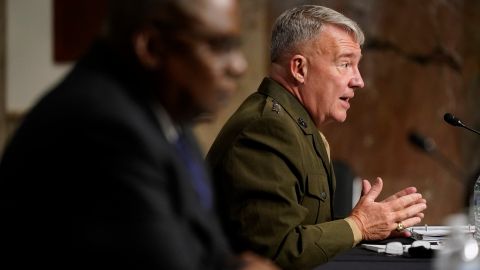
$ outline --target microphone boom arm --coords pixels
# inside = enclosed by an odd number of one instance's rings
[[[480,135],[480,132],[463,124],[461,120],[456,117],[452,114],[450,113],[445,113],[444,118],[445,122],[453,126],[461,127],[466,129],[479,135]]]

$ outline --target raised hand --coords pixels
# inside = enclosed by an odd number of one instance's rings
[[[357,204],[351,212],[351,217],[356,223],[362,233],[363,240],[381,240],[393,236],[409,236],[409,232],[397,232],[396,230],[398,223],[402,223],[404,227],[409,227],[419,223],[424,216],[422,211],[426,209],[426,200],[422,196],[414,187],[408,187],[390,196],[384,200],[379,202],[374,202],[383,189],[383,180],[378,176],[372,186],[368,180],[363,180],[362,185],[362,196]]]

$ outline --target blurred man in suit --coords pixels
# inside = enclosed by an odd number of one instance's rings
[[[257,92],[248,97],[221,130],[207,156],[207,161],[211,164],[216,186],[222,203],[220,207],[223,224],[233,244],[238,250],[251,249],[274,260],[284,269],[307,269],[326,262],[335,255],[354,246],[362,240],[378,240],[393,236],[408,236],[403,228],[420,223],[426,202],[414,187],[406,188],[380,202],[375,201],[382,189],[383,181],[378,177],[372,186],[368,180],[363,180],[363,195],[347,219],[333,220],[332,205],[335,187],[335,178],[330,159],[328,144],[319,129],[329,121],[344,122],[355,90],[365,86],[358,68],[364,36],[357,24],[336,11],[320,6],[300,6],[287,11],[278,18],[273,27],[271,53],[271,69],[269,77],[264,79]]]
[[[21,269],[32,267],[53,269],[87,269],[91,268],[122,269],[271,269],[275,267],[270,262],[250,254],[233,257],[216,218],[213,196],[209,179],[190,129],[193,119],[203,113],[214,114],[235,90],[236,80],[245,70],[246,62],[238,47],[240,30],[237,0],[115,0],[110,2],[110,10],[104,35],[57,86],[38,102],[27,115],[6,149],[0,165],[0,240],[3,252],[0,264]]]

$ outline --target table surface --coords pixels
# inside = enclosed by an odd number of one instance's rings
[[[340,270],[344,269],[347,270],[416,270],[426,270],[433,269],[433,258],[418,258],[408,257],[408,255],[400,256],[392,256],[364,249],[360,247],[356,247],[344,253],[339,255],[327,264],[315,268],[315,270],[327,270],[331,269]]]

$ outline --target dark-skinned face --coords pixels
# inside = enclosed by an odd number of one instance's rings
[[[170,90],[177,93],[177,104],[184,113],[188,111],[190,115],[195,116],[201,114],[214,114],[223,106],[236,89],[236,79],[243,74],[246,68],[246,61],[239,47],[240,29],[238,4],[236,0],[202,0],[190,2],[187,12],[191,15],[191,20],[186,28],[175,33],[175,45],[165,59],[167,76]]]

